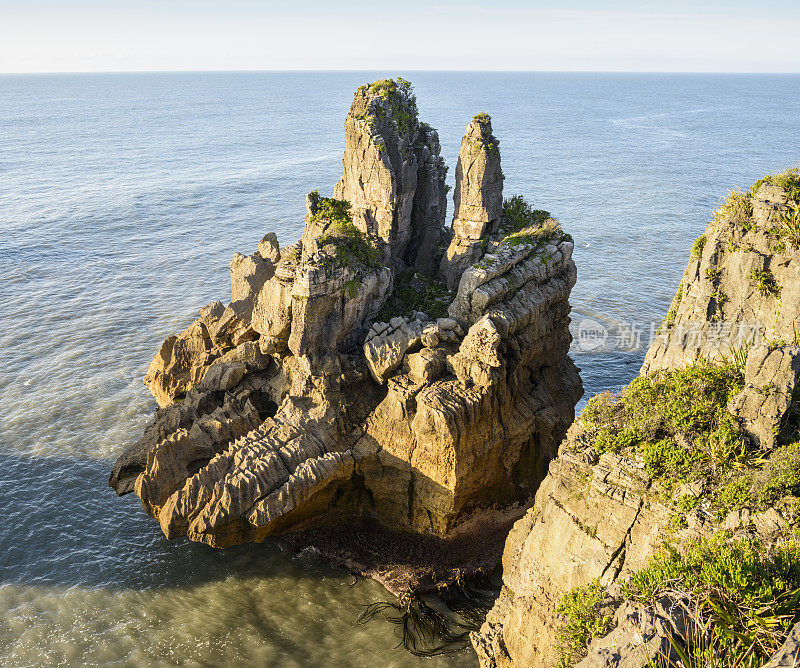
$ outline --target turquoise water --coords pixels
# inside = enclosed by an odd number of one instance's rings
[[[395,646],[394,628],[379,621],[363,628],[355,623],[365,604],[385,597],[381,588],[323,564],[311,554],[293,555],[274,542],[219,551],[182,541],[168,543],[132,495],[119,500],[106,485],[111,463],[124,446],[137,438],[156,406],[140,379],[162,339],[191,322],[198,306],[229,295],[227,264],[234,251],[251,252],[266,231],[275,231],[283,244],[297,239],[302,227],[305,193],[315,188],[328,195],[340,174],[344,119],[355,87],[386,73],[210,73],[0,77],[0,427],[0,665],[343,665],[356,666],[475,665],[470,653],[430,660],[416,659]],[[800,162],[800,76],[720,75],[405,73],[415,83],[421,118],[439,129],[451,179],[464,125],[479,110],[490,112],[501,149],[507,194],[520,193],[555,215],[575,238],[579,279],[572,298],[576,323],[588,317],[612,328],[611,346],[603,351],[573,350],[589,395],[626,384],[637,373],[645,349],[619,350],[612,333],[622,325],[638,324],[644,333],[664,314],[683,270],[692,240],[701,233],[717,200],[730,189]]]

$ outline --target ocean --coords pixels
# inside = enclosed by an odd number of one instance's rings
[[[397,73],[414,82],[421,119],[438,128],[452,183],[463,127],[480,110],[491,114],[502,157],[506,195],[523,194],[535,207],[549,210],[574,237],[578,282],[572,294],[575,360],[582,372],[587,396],[625,386],[639,371],[652,323],[660,323],[677,286],[694,238],[701,234],[721,195],[800,162],[800,76],[542,73],[326,72],[262,73],[258,72],[0,76],[0,542],[0,665],[231,666],[474,666],[471,651],[421,660],[403,651],[390,623],[356,624],[366,605],[388,597],[379,586],[324,564],[312,553],[293,554],[274,541],[219,550],[181,540],[168,543],[133,495],[118,499],[106,482],[114,458],[139,436],[157,406],[141,380],[162,339],[191,323],[201,305],[231,296],[227,265],[234,251],[250,253],[268,230],[288,244],[302,233],[305,193],[315,189],[328,196],[340,176],[344,118],[357,85]],[[607,338],[577,339],[580,327],[609,332]]]

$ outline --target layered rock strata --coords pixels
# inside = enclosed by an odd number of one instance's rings
[[[503,200],[502,194],[504,177],[501,169],[499,143],[492,133],[491,119],[487,114],[482,113],[475,116],[467,126],[462,142],[456,169],[456,187],[454,191],[454,215],[452,225],[452,237],[440,267],[440,276],[450,289],[456,289],[463,272],[482,255],[481,241],[496,227],[501,216]]]
[[[235,255],[231,265],[232,302],[210,304],[186,331],[166,341],[152,363],[145,381],[161,406],[143,438],[119,457],[109,483],[120,493],[135,491],[168,538],[183,536],[218,547],[259,540],[270,534],[317,535],[325,528],[363,526],[374,532],[409,532],[440,543],[484,545],[475,536],[504,535],[535,490],[571,421],[582,390],[577,369],[569,358],[569,293],[576,280],[571,241],[553,220],[516,224],[511,236],[502,231],[502,183],[497,146],[487,120],[470,124],[464,146],[480,143],[481,156],[460,163],[456,178],[458,220],[484,222],[470,232],[479,249],[455,276],[453,293],[437,280],[443,246],[452,231],[445,229],[445,171],[436,131],[418,121],[415,100],[407,82],[387,80],[358,88],[345,123],[344,171],[331,199],[310,192],[301,241],[283,248],[268,234],[253,255]],[[408,576],[394,592],[422,581]],[[454,556],[453,572],[466,564]]]
[[[733,510],[719,522],[709,510],[710,483],[699,479],[667,494],[645,470],[645,463],[638,449],[624,446],[597,454],[593,433],[581,417],[570,429],[536,494],[535,504],[510,532],[503,555],[503,589],[480,632],[471,636],[482,667],[556,666],[561,659],[558,644],[565,620],[555,611],[566,592],[596,581],[609,593],[604,614],[609,614],[611,632],[592,641],[578,665],[584,668],[654,665],[682,665],[667,637],[691,641],[675,613],[676,601],[657,601],[653,607],[624,599],[618,585],[644,566],[666,539],[679,546],[726,529],[768,546],[782,536],[790,522],[777,508]],[[796,178],[767,177],[746,193],[736,193],[725,202],[694,248],[680,288],[665,323],[664,332],[647,353],[642,375],[680,369],[700,360],[737,362],[742,366],[744,386],[727,404],[727,411],[734,416],[746,448],[768,462],[781,454],[775,447],[798,435],[792,409],[797,407],[798,352],[795,324],[800,318],[800,301],[797,297],[800,239],[791,223],[800,205]],[[795,630],[769,665],[783,665],[798,643]],[[694,508],[683,525],[676,525],[675,496]],[[746,325],[747,340],[736,339],[738,325]],[[725,337],[713,336],[716,329],[725,327]]]

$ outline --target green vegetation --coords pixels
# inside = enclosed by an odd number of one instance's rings
[[[705,233],[695,240],[692,247],[691,252],[691,258],[698,258],[701,256],[707,240]]]
[[[311,221],[328,220],[330,224],[322,235],[316,240],[318,246],[321,250],[327,246],[333,246],[333,256],[329,262],[324,262],[324,267],[335,264],[352,269],[359,267],[365,267],[375,269],[380,267],[379,253],[372,239],[355,226],[349,213],[350,205],[348,201],[319,197],[315,190],[314,194],[318,202]]]
[[[767,457],[754,460],[752,467],[735,471],[721,488],[713,505],[716,517],[720,520],[732,511],[748,508],[756,512],[761,512],[774,507],[782,508],[787,514],[797,516],[798,510],[796,497],[800,496],[800,441],[795,441],[778,448]],[[797,428],[795,424],[785,426],[783,440],[798,437]]]
[[[800,542],[791,539],[771,548],[750,540],[733,540],[722,531],[714,537],[691,544],[683,553],[668,545],[654,555],[646,567],[633,575],[623,586],[623,596],[651,605],[663,594],[676,601],[675,606],[687,622],[691,647],[686,647],[676,639],[669,639],[685,666],[759,666],[774,653],[782,643],[792,625],[800,619]]]
[[[325,219],[333,223],[338,223],[342,224],[351,223],[352,219],[349,213],[350,203],[345,200],[339,200],[332,198],[322,198],[316,190],[309,194],[310,199],[317,202],[315,211],[310,220],[317,221]]]
[[[792,531],[800,522],[800,387],[795,390],[790,409],[776,433],[778,446],[762,449],[744,437],[738,419],[727,410],[732,398],[744,389],[744,373],[750,344],[731,349],[730,360],[714,363],[701,361],[687,368],[661,371],[637,378],[619,394],[604,393],[591,399],[581,415],[587,438],[576,447],[591,447],[597,457],[607,451],[623,453],[641,463],[649,477],[636,492],[666,505],[672,512],[665,526],[666,545],[622,586],[622,597],[654,608],[658,600],[670,607],[673,617],[686,623],[687,638],[670,638],[670,644],[681,661],[675,665],[663,656],[661,666],[748,668],[760,667],[783,642],[790,628],[800,621],[800,534]],[[590,623],[603,617],[609,605],[596,581],[565,596],[558,610],[568,620],[559,645],[562,666],[570,665],[582,655],[594,633]],[[739,516],[745,525],[734,535],[718,526],[731,512],[745,509],[754,514],[777,508],[788,524],[766,539],[754,530],[764,531],[762,520],[757,517],[752,525],[746,525],[746,513]],[[733,192],[717,214],[752,229],[752,210],[748,194]],[[760,293],[780,297],[781,289],[769,269],[750,271],[748,278]],[[675,533],[686,527],[705,526],[711,536],[694,543],[685,543],[686,533]],[[672,327],[684,291],[680,285],[664,323]],[[784,216],[783,226],[770,232],[792,244],[789,216]],[[707,241],[704,234],[693,244],[692,257],[700,257]],[[704,270],[708,280],[717,281],[721,275],[719,266]],[[712,295],[718,307],[729,298],[719,288]],[[768,384],[754,389],[768,398],[776,388]],[[798,170],[788,176],[800,183]],[[732,240],[728,250],[740,250]],[[796,229],[800,242],[800,217]]]
[[[360,289],[361,284],[361,280],[359,277],[355,277],[348,281],[344,285],[344,291],[351,299],[355,297]]]
[[[509,198],[504,198],[502,208],[500,228],[505,235],[511,234],[527,228],[532,228],[541,227],[546,220],[550,219],[550,213],[543,210],[533,210],[521,195],[515,195]]]
[[[722,289],[718,289],[710,295],[716,302],[717,306],[721,306],[730,299],[728,296]]]
[[[601,614],[601,606],[606,594],[596,578],[584,586],[578,587],[566,593],[561,599],[556,611],[562,618],[563,624],[560,630],[556,646],[559,655],[558,668],[567,668],[585,656],[587,648],[592,638],[606,634],[611,628],[611,616]]]
[[[772,253],[779,254],[783,254],[786,250],[786,246],[784,241],[781,241],[769,247]]]
[[[572,241],[572,237],[563,231],[557,221],[551,217],[548,211],[532,209],[521,195],[504,198],[500,222],[496,234],[502,238],[501,242],[513,246],[525,244],[539,248],[548,243],[558,243],[562,241]]]
[[[762,185],[767,184],[776,186],[788,191],[789,199],[800,205],[800,168],[796,167],[776,175],[768,175],[760,179],[753,184],[749,190],[749,195],[754,195]]]
[[[788,241],[797,248],[800,248],[800,204],[796,204],[787,214],[782,215],[779,230],[780,236]]]
[[[295,262],[299,261],[301,253],[300,248],[298,244],[294,244],[281,250],[281,260],[291,262]]]
[[[417,272],[412,268],[407,268],[399,273],[395,278],[394,291],[375,317],[375,321],[387,321],[396,316],[409,316],[416,311],[424,312],[431,318],[447,317],[447,310],[454,297],[453,293],[447,290],[444,285],[433,278]]]
[[[747,456],[738,424],[727,410],[728,401],[743,388],[742,376],[732,364],[714,365],[702,362],[684,369],[663,371],[637,378],[617,397],[604,393],[591,399],[582,413],[582,419],[592,439],[595,453],[633,448],[643,458],[646,471],[668,496],[680,484],[702,478],[711,481],[719,479],[734,467],[743,465]]]
[[[753,229],[752,220],[752,204],[749,194],[737,189],[730,192],[728,196],[714,213],[714,220],[718,221],[724,218],[728,218],[735,222],[739,223],[749,231]]]
[[[399,77],[395,79],[382,79],[366,85],[360,89],[379,96],[388,103],[388,108],[373,104],[373,113],[365,117],[374,132],[376,121],[382,121],[387,118],[395,124],[398,135],[403,136],[411,132],[417,124],[418,111],[416,98],[413,91],[411,82]],[[385,145],[378,150],[385,151]]]
[[[472,120],[479,123],[481,127],[481,137],[484,139],[488,138],[491,134],[490,126],[491,118],[487,113],[482,111],[474,116]],[[493,152],[497,150],[497,146],[492,143],[486,145],[487,152]]]
[[[751,284],[763,295],[779,295],[781,290],[769,268],[764,270],[751,269],[748,275]]]
[[[678,309],[683,297],[683,288],[684,290],[683,282],[681,282],[678,287],[675,297],[674,297],[667,314],[662,323],[662,327],[665,329],[673,328]]]

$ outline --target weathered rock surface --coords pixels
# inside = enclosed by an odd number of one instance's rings
[[[422,270],[429,270],[433,265],[433,255],[444,234],[446,168],[440,154],[438,135],[431,127],[418,122],[416,100],[406,82],[389,80],[362,86],[357,90],[345,123],[346,142],[342,177],[335,187],[334,198],[350,202],[354,225],[375,238],[384,259],[388,261],[399,258]]]
[[[733,195],[732,204],[722,207],[695,246],[665,323],[666,334],[657,338],[648,351],[643,367],[645,373],[664,368],[675,368],[700,359],[721,359],[730,355],[731,351],[763,340],[793,342],[800,331],[800,314],[796,305],[800,303],[800,250],[797,244],[781,233],[782,219],[791,213],[789,190],[765,183],[752,192]]]
[[[796,624],[792,629],[783,645],[764,666],[763,668],[796,668],[800,663],[800,624]]]
[[[641,463],[629,457],[606,452],[597,460],[592,450],[585,448],[586,432],[581,422],[576,422],[571,428],[537,493],[535,505],[514,527],[507,540],[503,558],[503,590],[480,633],[473,635],[473,643],[484,666],[554,666],[557,662],[556,642],[560,625],[555,608],[564,593],[597,578],[605,585],[642,567],[662,540],[670,510],[647,494],[651,483]]]
[[[751,440],[753,445],[767,452],[776,446],[782,423],[790,407],[800,368],[800,349],[796,346],[780,346],[773,348],[765,344],[751,348],[747,358],[745,374],[745,389],[734,397],[729,407],[729,411],[740,420],[744,432]]]
[[[643,567],[671,531],[672,544],[683,545],[716,529],[707,512],[689,514],[688,526],[678,531],[669,524],[672,511],[655,491],[641,459],[633,453],[595,455],[587,429],[579,418],[571,427],[536,494],[535,505],[515,525],[507,538],[503,559],[503,589],[480,632],[471,635],[482,667],[554,667],[559,659],[556,643],[562,622],[555,610],[564,593],[595,579],[608,588]],[[668,332],[650,347],[641,373],[682,367],[701,359],[717,360],[729,357],[732,348],[747,351],[746,345],[755,332],[770,344],[754,345],[747,353],[744,390],[731,400],[727,409],[738,418],[744,435],[763,453],[774,448],[792,402],[798,375],[798,346],[785,343],[795,340],[795,327],[800,319],[797,247],[776,227],[792,209],[786,190],[767,183],[738,200],[738,207],[724,207],[691,259],[666,323]],[[669,661],[671,649],[666,636],[682,637],[683,629],[667,601],[648,608],[624,601],[614,615],[611,633],[593,640],[579,667],[638,666]],[[730,513],[720,527],[733,532],[754,532],[762,541],[772,540],[788,523],[775,508],[755,514],[746,509]],[[466,314],[485,303],[484,291],[471,285],[476,268],[465,271],[450,314]],[[796,665],[796,629],[769,665]],[[768,272],[774,281],[759,289],[754,270]],[[687,483],[677,494],[699,497],[699,492]],[[736,339],[738,325],[744,325],[748,340]]]
[[[593,640],[589,647],[587,657],[576,664],[576,668],[640,668],[647,665],[679,665],[680,657],[674,650],[668,640],[668,636],[681,639],[686,631],[671,609],[669,601],[657,601],[654,610],[636,603],[623,603],[615,613],[613,622],[614,628],[608,635]]]
[[[470,123],[463,138],[456,169],[456,183],[454,191],[454,202],[455,208],[452,226],[452,238],[440,267],[440,275],[450,289],[457,288],[463,272],[481,256],[485,246],[482,242],[496,227],[501,215],[503,202],[502,193],[504,177],[501,170],[498,140],[492,134],[491,118],[486,114],[479,114]]]
[[[388,80],[359,88],[345,123],[346,142],[342,176],[332,200],[310,193],[302,240],[281,250],[274,236],[266,235],[253,255],[235,255],[231,265],[232,302],[226,307],[216,301],[183,333],[164,342],[145,380],[162,406],[142,439],[119,458],[109,482],[120,494],[134,490],[169,538],[183,536],[218,547],[287,532],[305,536],[336,526],[365,526],[407,537],[409,531],[447,546],[469,545],[460,564],[456,550],[424,547],[428,554],[447,554],[454,573],[471,563],[486,565],[478,553],[498,543],[531,498],[572,419],[582,388],[576,367],[569,358],[569,295],[576,279],[571,243],[558,227],[529,229],[523,244],[491,233],[502,212],[502,181],[497,144],[487,123],[471,123],[459,168],[456,223],[476,244],[475,264],[450,273],[460,288],[446,318],[438,302],[425,303],[420,294],[450,295],[435,279],[445,238],[445,172],[436,131],[418,121],[415,101],[407,83]],[[376,574],[396,592],[432,579],[385,575],[404,568],[394,560],[392,568],[358,567]],[[377,317],[389,298],[407,310]],[[397,285],[411,271],[410,284]]]

